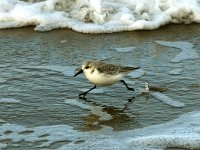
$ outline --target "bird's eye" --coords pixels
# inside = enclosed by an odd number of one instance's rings
[[[86,66],[85,69],[89,69],[89,66]]]

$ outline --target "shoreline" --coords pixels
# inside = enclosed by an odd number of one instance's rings
[[[49,31],[36,31],[34,30],[35,26],[36,25],[31,25],[22,27],[6,28],[0,29],[0,31],[16,30],[25,29],[25,30],[27,29],[31,29],[35,32],[40,33],[47,33],[56,31],[65,30],[72,31],[78,33],[90,35],[94,35],[109,34],[107,35],[111,34],[124,33],[129,32],[127,33],[132,32],[147,31],[154,31],[165,30],[171,28],[169,29],[174,29],[174,27],[179,26],[181,28],[187,27],[192,28],[190,27],[195,27],[195,28],[199,26],[200,28],[200,23],[192,23],[188,24],[170,23],[171,24],[167,24],[160,27],[156,29],[146,29],[148,30],[144,29],[140,29],[131,31],[121,31],[117,32],[105,33],[87,33],[79,32],[69,28],[61,28],[53,29]]]

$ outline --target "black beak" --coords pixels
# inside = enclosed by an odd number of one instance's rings
[[[75,77],[79,74],[83,73],[83,72],[82,68],[81,70],[77,72],[74,76]]]

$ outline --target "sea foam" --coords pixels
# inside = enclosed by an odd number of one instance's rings
[[[60,142],[61,144],[56,149],[60,150],[64,150],[68,149],[72,150],[79,149],[85,150],[89,149],[93,150],[112,149],[116,149],[125,150],[129,149],[144,150],[163,150],[167,148],[194,149],[200,149],[200,111],[196,112],[191,112],[183,115],[177,119],[171,121],[163,124],[155,125],[139,129],[124,131],[114,131],[108,128],[101,130],[97,131],[85,132],[75,130],[72,126],[60,124],[60,125],[43,126],[39,126],[30,128],[20,125],[7,123],[0,125],[0,142],[1,140],[0,148],[8,149],[10,143],[14,143],[18,146],[20,146],[21,142],[27,142],[35,148],[46,149],[51,149],[49,146]]]
[[[108,33],[124,31],[131,31],[141,29],[150,30],[158,28],[169,23],[181,23],[188,24],[193,22],[200,23],[200,4],[198,0],[152,0],[136,0],[132,1],[128,0],[79,0],[74,1],[72,0],[67,1],[59,0],[46,0],[42,1],[38,0],[34,3],[33,0],[26,0],[26,2],[18,0],[0,0],[0,29],[21,27],[25,26],[34,25],[36,31],[47,31],[58,28],[69,28],[79,32],[88,33]]]
[[[126,53],[131,52],[137,47],[124,47],[122,48],[115,48],[115,51],[121,53]]]

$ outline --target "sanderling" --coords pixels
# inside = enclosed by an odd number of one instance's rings
[[[86,94],[92,90],[96,88],[97,85],[102,86],[108,86],[120,81],[125,85],[128,90],[130,90],[134,91],[134,88],[130,88],[122,78],[129,73],[137,69],[139,69],[139,67],[134,67],[120,66],[112,64],[110,64],[100,61],[87,61],[83,63],[82,68],[82,69],[75,74],[74,77],[81,73],[85,72],[84,73],[87,79],[95,85],[90,89],[87,91],[80,94],[79,93],[79,98],[81,99],[85,99]]]

